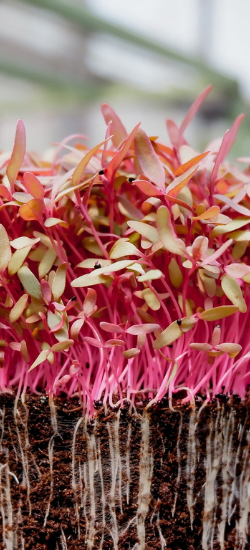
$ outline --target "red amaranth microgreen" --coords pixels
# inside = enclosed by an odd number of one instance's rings
[[[250,379],[250,343],[246,329],[250,321],[250,268],[249,253],[250,231],[250,190],[249,169],[243,170],[225,160],[234,140],[243,116],[239,116],[222,140],[216,140],[201,153],[193,150],[186,142],[183,133],[211,88],[207,88],[194,103],[180,127],[172,121],[166,122],[172,147],[147,136],[138,123],[129,135],[118,116],[109,105],[103,103],[102,112],[107,126],[106,139],[89,151],[81,142],[84,136],[70,136],[56,148],[50,163],[25,152],[25,129],[22,121],[18,121],[12,154],[2,154],[0,193],[0,387],[2,391],[39,392],[45,389],[50,394],[80,395],[85,409],[93,413],[93,403],[101,398],[112,406],[114,393],[122,403],[125,397],[133,401],[137,392],[155,402],[167,392],[171,396],[186,387],[186,402],[200,391],[210,398],[225,386],[225,392],[235,392],[244,398]]]

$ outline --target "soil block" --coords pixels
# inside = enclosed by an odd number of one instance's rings
[[[164,399],[149,409],[146,402],[138,398],[133,406],[125,401],[122,407],[112,409],[97,402],[95,416],[90,421],[82,413],[82,407],[78,398],[67,399],[62,397],[49,399],[47,395],[28,396],[18,400],[12,395],[2,394],[0,398],[1,420],[0,443],[0,550],[49,550],[185,550],[246,550],[250,548],[249,523],[250,499],[250,400],[243,401],[232,395],[228,401],[217,399],[208,403],[199,397],[195,406],[183,405],[177,401],[171,405]]]

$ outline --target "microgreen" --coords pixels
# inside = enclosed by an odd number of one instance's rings
[[[117,393],[121,401],[127,396],[133,400],[137,392],[143,392],[155,401],[168,392],[170,397],[181,388],[187,388],[187,401],[198,391],[212,397],[225,386],[225,392],[236,392],[243,398],[250,380],[250,341],[246,328],[250,323],[250,229],[249,168],[243,171],[226,160],[242,119],[241,114],[222,139],[215,142],[211,150],[195,151],[187,144],[183,133],[210,90],[208,87],[195,102],[179,128],[173,121],[167,121],[171,147],[147,135],[138,123],[128,135],[119,117],[108,104],[103,104],[102,111],[107,127],[106,138],[91,150],[77,142],[69,147],[69,140],[80,136],[72,136],[57,147],[50,163],[26,153],[24,123],[18,120],[13,150],[1,168],[0,195],[0,335],[1,349],[0,390],[63,393],[70,396],[78,392],[89,412],[93,411],[93,402],[101,398],[112,403],[112,394]]]

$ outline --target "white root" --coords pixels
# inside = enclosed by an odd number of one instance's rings
[[[56,413],[56,408],[54,402],[53,397],[49,397],[49,402],[51,417],[51,424],[54,432],[51,438],[50,439],[48,446],[48,451],[50,471],[50,491],[49,500],[46,511],[44,519],[44,527],[46,526],[48,517],[49,515],[51,503],[53,496],[54,483],[53,474],[53,459],[54,441],[55,437],[60,434],[58,434],[57,418]]]
[[[140,455],[139,478],[139,488],[137,512],[136,517],[138,541],[140,542],[134,548],[134,550],[144,550],[146,542],[145,533],[145,522],[149,507],[151,496],[151,483],[153,471],[153,456],[151,452],[149,443],[150,439],[150,432],[149,419],[147,414],[145,411],[141,421],[141,430],[142,434]]]
[[[190,516],[190,520],[191,528],[193,531],[194,511],[194,497],[193,493],[194,489],[195,474],[196,468],[196,457],[197,459],[196,450],[196,445],[195,434],[197,426],[197,422],[196,411],[195,407],[192,407],[190,414],[189,429],[187,447],[187,463],[186,467],[187,489],[187,503]]]
[[[247,542],[249,531],[250,498],[250,431],[248,431],[246,436],[246,440],[247,444],[243,451],[242,462],[242,468],[240,477],[239,488],[239,519],[236,526],[237,529],[236,534],[236,540],[239,550],[245,550],[247,547]]]
[[[138,430],[136,443],[139,437],[140,453],[135,453],[133,447],[133,423],[129,420],[126,426],[126,436],[120,420],[120,410],[108,418],[101,439],[98,434],[98,421],[96,417],[90,426],[87,418],[82,416],[75,422],[72,432],[72,445],[71,484],[74,496],[75,515],[78,526],[78,538],[84,537],[87,550],[102,549],[109,535],[112,539],[112,550],[118,550],[121,537],[138,535],[132,550],[144,550],[147,544],[146,522],[150,520],[157,535],[159,548],[164,550],[168,543],[161,517],[161,498],[156,499],[149,515],[152,490],[151,486],[154,464],[153,452],[150,446],[150,440],[153,436],[149,413],[144,410],[143,415],[136,414]],[[235,533],[235,550],[246,550],[249,533],[250,505],[250,434],[247,417],[244,426],[236,422],[235,410],[222,406],[217,408],[216,416],[211,416],[206,443],[204,484],[200,492],[204,497],[202,544],[202,550],[213,550],[216,544],[222,550],[226,549],[226,530],[237,510]],[[24,550],[26,542],[20,528],[23,522],[22,511],[23,501],[12,503],[12,490],[15,485],[24,485],[26,490],[21,498],[27,499],[28,512],[32,514],[30,495],[34,470],[40,479],[41,472],[29,448],[28,407],[23,399],[20,410],[17,399],[14,406],[15,435],[6,421],[4,409],[0,411],[0,450],[3,462],[0,466],[0,512],[2,520],[3,542],[6,550]],[[191,529],[195,526],[195,476],[200,459],[197,434],[203,408],[209,404],[205,403],[201,409],[191,408],[186,445],[187,453],[185,469],[186,489],[186,504],[189,512]],[[55,404],[52,397],[49,402],[53,434],[48,444],[48,451],[50,474],[50,491],[44,518],[45,528],[51,510],[54,488],[53,469],[55,437],[59,435]],[[181,466],[183,458],[181,452],[184,417],[181,412],[170,405],[171,410],[180,414],[180,420],[176,437],[177,473],[173,506],[170,513],[174,516],[183,472]],[[126,521],[123,515],[132,498],[131,484],[138,495],[137,507]],[[13,458],[9,458],[6,442],[12,436],[12,457],[22,464],[22,473],[17,475],[13,466]],[[60,550],[65,550],[69,546],[62,528],[57,545]],[[84,533],[80,531],[81,517],[85,518],[86,529]],[[106,445],[102,446],[106,432]],[[163,448],[165,442],[161,433]],[[242,469],[238,475],[239,463]],[[79,445],[79,432],[81,436]]]

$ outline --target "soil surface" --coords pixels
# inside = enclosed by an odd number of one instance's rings
[[[56,398],[50,404],[47,395],[37,396],[27,395],[24,402],[9,395],[1,395],[0,468],[0,550],[49,550],[162,550],[211,550],[250,549],[249,524],[249,498],[247,490],[250,480],[250,439],[249,400],[242,402],[233,395],[228,402],[217,399],[207,405],[200,396],[194,409],[176,402],[171,409],[166,398],[145,412],[146,402],[138,401],[132,409],[128,403],[117,409],[104,408],[101,402],[97,403],[95,417],[89,423],[82,415],[82,407],[77,397],[72,399]]]

